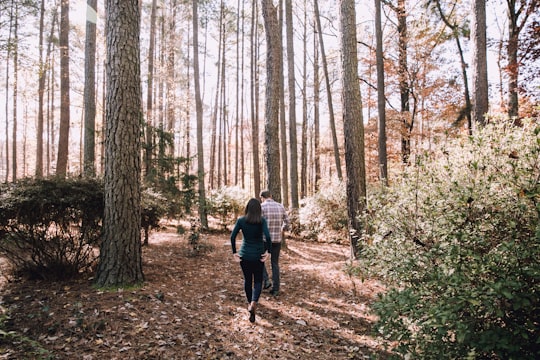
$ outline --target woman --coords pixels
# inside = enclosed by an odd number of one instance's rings
[[[244,288],[248,303],[248,310],[250,314],[249,321],[255,322],[255,308],[261,294],[264,262],[269,258],[272,244],[266,220],[262,216],[262,211],[260,201],[252,197],[248,202],[245,211],[245,215],[238,219],[231,234],[231,243],[234,260],[240,263],[244,277]],[[236,247],[236,238],[240,230],[242,231],[243,239],[240,250],[237,254]],[[263,243],[263,233],[266,241]]]

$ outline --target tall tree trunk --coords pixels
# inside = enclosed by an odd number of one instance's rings
[[[140,182],[141,164],[140,156],[141,142],[140,135],[142,116],[141,102],[140,49],[139,39],[140,33],[140,17],[138,0],[123,0],[121,5],[115,0],[105,0],[107,61],[106,137],[105,178],[105,207],[103,225],[103,242],[101,246],[99,264],[96,277],[96,281],[99,286],[118,286],[138,284],[143,281],[141,235],[140,229],[141,219],[141,186]]]
[[[93,14],[97,12],[97,0],[87,0],[86,40],[85,53],[85,76],[84,101],[84,175],[88,177],[94,176],[96,171],[95,166],[95,128],[96,106],[95,81],[96,42],[96,23],[94,20]]]
[[[288,157],[286,123],[285,92],[284,69],[284,60],[281,56],[279,63],[280,68],[279,71],[279,125],[280,145],[281,165],[281,183],[282,193],[281,200],[285,208],[289,208],[289,191],[288,176],[289,170]],[[278,13],[278,24],[279,30],[280,48],[283,49],[283,0],[279,0]],[[283,56],[283,51],[281,51],[281,52]]]
[[[164,99],[165,85],[165,77],[163,73],[165,66],[165,51],[166,45],[164,44],[165,40],[165,10],[163,6],[159,6],[159,14],[156,13],[156,37],[154,53],[154,88],[153,123],[154,127],[153,140],[154,148],[153,155],[155,159],[153,163],[155,178],[163,179],[166,175],[166,168],[163,162],[167,149],[167,143],[164,136],[166,130],[165,125]],[[147,236],[144,240],[143,245],[148,245]]]
[[[376,49],[377,86],[378,121],[378,149],[379,171],[380,179],[384,186],[388,185],[387,157],[386,136],[386,116],[385,105],[386,101],[385,92],[384,65],[383,40],[381,6],[381,0],[375,0],[375,7]]]
[[[408,49],[407,51],[408,43],[406,0],[398,0],[398,4],[396,9],[398,21],[397,27],[398,31],[399,70],[398,71],[400,95],[401,137],[401,143],[402,161],[405,165],[409,162],[411,147],[411,134],[414,124],[410,112],[410,90],[408,78]]]
[[[347,182],[346,186],[350,241],[351,241],[351,258],[356,258],[359,251],[359,240],[362,230],[359,216],[365,208],[366,192],[365,158],[364,151],[364,135],[361,94],[358,79],[358,69],[355,4],[354,0],[340,0],[341,50],[342,68],[344,125],[345,139],[345,158],[347,174]]]
[[[46,162],[46,176],[50,175],[51,151],[51,144],[54,138],[53,133],[54,129],[51,125],[54,119],[54,83],[53,79],[55,78],[54,73],[54,60],[53,45],[55,33],[55,27],[58,21],[58,10],[55,8],[52,15],[51,27],[47,42],[47,49],[45,61],[43,65],[43,71],[44,83],[47,82],[47,86],[44,85],[44,91],[47,87],[47,98],[46,105],[47,103],[46,126],[46,133],[47,137],[45,158]]]
[[[321,178],[320,144],[320,89],[319,70],[320,72],[319,63],[319,42],[321,37],[317,38],[316,32],[314,35],[314,53],[313,68],[314,78],[313,83],[314,101],[314,129],[313,139],[314,145],[313,144],[314,161],[314,193],[318,192]]]
[[[502,33],[498,41],[497,48],[497,67],[498,79],[499,101],[500,107],[504,109],[505,99],[505,94],[503,82],[505,69],[503,68],[504,56],[504,46],[505,42]]]
[[[237,0],[236,28],[236,81],[235,83],[236,87],[236,91],[235,124],[234,128],[235,146],[235,157],[234,180],[234,185],[238,185],[239,180],[240,160],[240,143],[239,139],[240,135],[240,111],[239,107],[240,101],[240,31],[241,33],[240,24],[241,13],[240,8],[240,0]]]
[[[244,81],[245,79],[244,74],[245,44],[245,33],[244,28],[245,24],[244,1],[242,1],[241,14],[241,40],[241,76],[240,87],[241,85],[240,94],[240,130],[241,128],[240,139],[241,144],[240,153],[240,173],[241,187],[245,189],[245,158],[244,125],[244,90]]]
[[[209,168],[210,166],[209,173],[209,185],[210,189],[215,189],[215,177],[216,179],[215,172],[216,145],[217,119],[216,120],[217,113],[217,89],[216,91],[216,103],[214,107],[211,111],[212,111],[211,121],[210,142],[210,153],[209,158],[210,156]],[[219,76],[218,81],[219,83]]]
[[[223,63],[221,59],[222,53],[221,47],[224,43],[222,39],[223,33],[222,29],[223,23],[223,2],[221,2],[220,12],[219,31],[218,49],[217,72],[218,76],[217,77],[215,93],[214,107],[212,115],[211,145],[210,154],[210,187],[215,189],[215,182],[217,182],[217,187],[220,187],[220,173],[221,175],[220,166],[221,162],[220,161],[221,142],[218,138],[218,114],[220,114],[219,110],[220,92],[221,88],[220,81],[225,81],[221,76],[222,74],[221,67]],[[216,161],[217,163],[217,171],[216,168]]]
[[[165,169],[162,161],[165,157],[167,145],[164,136],[166,130],[165,125],[164,99],[165,85],[165,78],[163,75],[163,70],[165,67],[165,43],[166,39],[165,28],[165,10],[163,6],[160,6],[161,14],[156,18],[156,22],[160,25],[156,25],[155,59],[157,60],[157,65],[154,65],[155,89],[155,100],[154,100],[156,108],[154,112],[156,126],[158,130],[155,134],[154,139],[157,149],[157,158],[154,165],[157,166],[156,175],[162,179],[165,175]],[[143,245],[147,245],[147,240],[146,238]],[[157,33],[157,29],[159,29],[159,33]]]
[[[222,0],[220,8],[220,42],[219,48],[220,54],[219,58],[220,60],[219,67],[220,71],[218,75],[220,80],[218,81],[219,87],[217,87],[217,96],[218,102],[215,110],[217,115],[217,144],[216,142],[217,150],[217,186],[222,187],[222,155],[224,130],[223,125],[224,120],[223,115],[223,92],[224,86],[221,84],[226,80],[224,76],[225,72],[223,67],[225,63],[223,59],[224,49],[221,48],[225,46],[224,35],[225,33],[223,29],[225,25],[224,22],[224,9],[223,0]]]
[[[289,128],[290,160],[290,182],[291,204],[292,209],[299,209],[298,186],[298,145],[296,123],[296,111],[295,76],[294,53],[293,23],[292,6],[292,0],[285,0],[286,27],[287,41],[288,78],[289,102]]]
[[[191,116],[190,112],[191,108],[191,98],[189,95],[186,101],[186,123],[185,127],[186,151],[186,159],[191,159]],[[186,90],[188,94],[190,94],[191,78],[189,71],[190,67],[186,65],[186,70],[187,74],[186,75],[187,79]],[[185,170],[188,174],[191,160],[187,160],[185,164],[186,165]],[[188,50],[187,55],[187,63],[190,64],[190,53]],[[189,42],[189,35],[190,29],[188,29],[188,44]],[[172,132],[172,128],[168,130]]]
[[[28,105],[26,102],[24,105],[23,128],[23,139],[22,144],[23,150],[22,148],[23,155],[22,153],[23,165],[23,172],[22,176],[27,178],[28,174],[28,161],[27,163],[28,155],[28,151],[27,153],[28,145],[28,124],[29,120],[28,109]]]
[[[17,107],[18,103],[18,53],[19,49],[18,38],[19,7],[19,3],[15,2],[15,12],[13,32],[13,77],[14,75],[13,84],[13,108],[12,147],[12,181],[16,183],[17,177],[18,168],[17,153],[17,135],[18,117],[17,115],[18,111]]]
[[[101,122],[101,132],[100,145],[101,143],[100,150],[100,155],[101,159],[100,166],[100,173],[104,175],[104,170],[105,148],[105,134],[106,118],[105,111],[102,111]],[[103,63],[102,72],[102,77],[103,79],[102,84],[102,88],[101,101],[104,105],[106,101],[106,69],[105,63]]]
[[[277,202],[281,202],[280,162],[279,133],[279,95],[280,78],[283,74],[280,74],[282,54],[280,34],[276,7],[272,4],[272,0],[261,0],[261,8],[263,16],[267,43],[267,75],[266,94],[265,117],[265,156],[267,171],[267,187],[271,192]]]
[[[342,173],[341,164],[337,134],[333,105],[331,88],[330,87],[330,83],[328,67],[325,51],[322,33],[322,28],[321,24],[318,4],[318,0],[314,0],[314,9],[315,17],[317,28],[317,32],[319,36],[320,55],[322,60],[324,74],[325,78],[327,98],[329,110],[329,120],[331,129],[334,152],[334,155],[336,166],[337,175],[339,180],[343,179]]]
[[[5,102],[5,134],[6,138],[5,147],[6,152],[5,157],[6,166],[5,183],[9,182],[10,164],[9,153],[9,92],[10,67],[11,51],[11,46],[8,46],[6,60]],[[12,1],[10,5],[9,27],[7,40],[7,44],[11,45],[14,25],[13,23],[14,19],[13,13],[14,9],[14,1]]]
[[[167,76],[165,81],[166,83],[166,97],[167,131],[174,134],[176,116],[175,115],[176,94],[175,89],[176,80],[175,67],[176,32],[177,10],[177,0],[172,0],[170,7],[171,14],[168,23],[168,45],[166,50],[167,54],[167,59],[166,70]],[[175,140],[172,139],[168,154],[173,157],[175,153]],[[189,56],[189,49],[188,51],[188,58]]]
[[[197,145],[197,164],[198,186],[198,193],[199,197],[198,206],[198,211],[202,228],[207,230],[208,226],[208,221],[206,203],[205,176],[204,163],[203,125],[203,110],[200,85],[199,60],[199,41],[198,37],[199,33],[198,0],[192,0],[193,22],[193,67],[194,77],[195,99],[197,125],[196,129]]]
[[[49,89],[47,102],[48,106],[47,121],[47,175],[49,176],[51,173],[51,169],[52,157],[55,153],[55,126],[53,126],[55,119],[55,80],[54,53],[51,53],[51,58],[48,63],[48,68],[51,69],[50,74],[48,78],[48,84],[47,88]]]
[[[35,175],[37,179],[43,177],[43,139],[44,117],[44,97],[46,73],[43,54],[44,32],[45,4],[45,0],[41,0],[40,5],[39,37],[38,47],[39,51],[38,98],[37,130],[36,153],[36,168]]]
[[[146,124],[145,133],[146,137],[145,152],[145,160],[144,164],[145,168],[145,175],[148,181],[152,175],[153,169],[152,161],[153,163],[153,146],[154,148],[153,139],[153,106],[154,76],[155,41],[156,33],[156,22],[157,0],[152,0],[150,24],[150,31],[148,55],[147,87],[146,110]]]
[[[486,15],[485,0],[473,0],[472,5],[473,6],[471,26],[472,58],[472,85],[473,89],[472,102],[472,118],[476,124],[484,125],[486,123],[485,116],[488,110],[488,91],[487,68],[486,29]]]
[[[218,111],[219,91],[219,87],[220,77],[218,74],[217,78],[215,93],[214,106],[212,111],[211,126],[211,131],[210,138],[211,136],[210,153],[210,169],[209,174],[210,178],[209,180],[211,189],[214,189],[217,176],[216,175],[217,134],[217,121]],[[221,63],[220,59],[221,55],[221,51],[219,51],[218,60],[218,68],[217,70],[220,75],[220,67]],[[221,40],[219,43],[221,47]],[[219,188],[219,183],[217,185]]]
[[[518,80],[519,76],[520,60],[518,56],[519,46],[519,41],[520,34],[525,28],[528,20],[533,14],[537,14],[540,7],[540,1],[536,0],[507,0],[509,35],[507,49],[508,62],[507,69],[509,78],[508,87],[508,117],[515,119],[516,124],[520,124],[519,117],[519,103],[518,98],[519,82]]]
[[[221,94],[220,99],[221,103],[219,109],[220,109],[221,129],[219,138],[222,151],[223,179],[223,185],[228,186],[228,176],[227,157],[228,153],[227,149],[228,139],[228,126],[226,92],[226,34],[225,4],[222,1],[222,44],[221,48],[222,52],[221,77]],[[218,178],[219,180],[219,173]]]
[[[60,122],[57,161],[56,175],[63,178],[67,175],[68,158],[69,150],[70,109],[70,91],[69,52],[69,30],[70,26],[69,17],[69,0],[61,0],[60,40],[59,41],[61,54],[60,63]]]
[[[308,127],[307,104],[307,30],[308,26],[307,7],[307,0],[304,0],[304,9],[303,40],[303,60],[302,65],[303,69],[302,84],[302,120],[301,143],[301,157],[300,184],[300,198],[304,199],[307,195],[307,131]]]
[[[507,49],[507,54],[508,60],[507,71],[509,76],[508,85],[508,116],[514,119],[518,117],[518,77],[519,73],[518,54],[519,32],[517,21],[518,20],[515,6],[516,0],[508,0],[509,19],[509,33]]]
[[[258,198],[261,190],[259,151],[259,122],[258,113],[259,107],[258,96],[259,92],[258,73],[258,21],[257,0],[252,0],[252,7],[250,41],[251,54],[250,59],[250,69],[251,73],[250,80],[250,96],[251,114],[252,146],[253,170],[254,196]]]

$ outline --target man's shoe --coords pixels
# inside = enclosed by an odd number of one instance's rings
[[[279,295],[279,291],[277,290],[271,290],[270,293],[272,296],[277,296]]]
[[[264,284],[264,290],[269,289],[272,285],[273,284],[269,281],[265,281]]]

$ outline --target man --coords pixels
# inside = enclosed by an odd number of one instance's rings
[[[280,286],[279,257],[281,248],[281,244],[283,236],[283,231],[289,230],[289,218],[283,205],[273,200],[271,192],[269,190],[265,190],[260,193],[262,211],[263,217],[266,218],[272,242],[271,258],[272,278],[272,283],[270,283],[268,273],[265,265],[263,270],[264,288],[265,289],[272,287],[271,294],[276,297],[279,294]]]

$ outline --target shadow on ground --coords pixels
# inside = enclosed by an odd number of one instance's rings
[[[372,336],[371,329],[374,319],[369,312],[369,303],[382,288],[375,282],[362,282],[346,275],[343,270],[349,253],[349,247],[335,244],[305,243],[290,239],[281,257],[282,287],[280,295],[275,298],[265,291],[261,297],[255,323],[249,323],[243,291],[242,275],[238,264],[232,261],[228,234],[206,234],[201,240],[208,251],[198,256],[192,256],[185,236],[177,235],[173,228],[151,235],[150,245],[142,250],[146,283],[141,288],[105,291],[93,287],[92,277],[60,283],[51,283],[13,279],[1,285],[2,305],[11,317],[5,324],[12,335],[0,337],[0,359],[257,359],[385,359],[389,356],[383,343]]]

